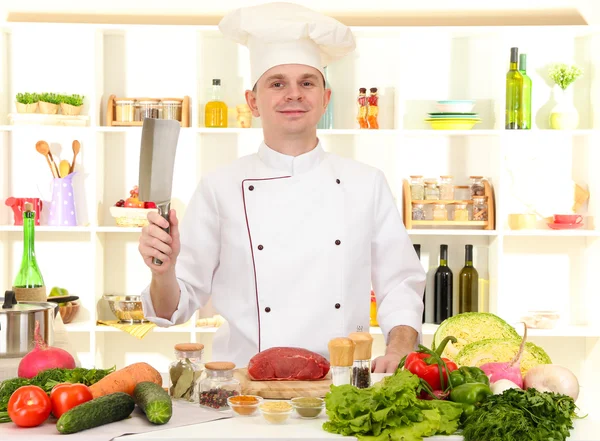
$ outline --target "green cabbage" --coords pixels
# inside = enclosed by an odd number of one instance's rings
[[[486,363],[493,362],[510,362],[515,356],[519,350],[522,340],[520,339],[487,339],[468,344],[460,351],[454,361],[461,366],[474,366],[478,367]],[[520,361],[520,369],[523,376],[533,367],[542,364],[551,364],[552,362],[548,354],[540,347],[530,342],[526,342]]]
[[[522,339],[515,329],[505,321],[499,317],[491,313],[487,313],[469,312],[456,315],[445,320],[440,324],[435,333],[433,338],[432,349],[435,349],[443,340],[446,336],[453,336],[457,339],[456,343],[448,342],[442,355],[454,361],[462,348],[471,343],[488,339]]]

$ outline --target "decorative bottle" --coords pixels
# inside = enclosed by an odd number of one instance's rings
[[[518,128],[521,129],[531,129],[532,127],[531,116],[532,82],[531,78],[527,74],[526,69],[527,54],[520,54],[519,71],[523,77],[522,96],[522,113]]]
[[[43,302],[47,300],[46,287],[40,270],[37,263],[34,244],[35,242],[35,214],[32,203],[28,202],[24,204],[23,219],[23,230],[24,234],[22,259],[19,271],[14,281],[13,286],[17,301],[32,302]]]
[[[505,115],[505,129],[519,129],[518,123],[522,120],[522,101],[523,77],[518,68],[518,48],[515,47],[511,48],[510,67],[506,75],[506,92]]]

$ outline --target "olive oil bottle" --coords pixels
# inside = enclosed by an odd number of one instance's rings
[[[518,48],[514,47],[511,48],[510,67],[506,75],[506,92],[505,115],[505,129],[519,129],[519,122],[522,121],[522,114],[523,110],[522,105],[523,77],[518,68]]]
[[[205,104],[205,127],[212,128],[226,128],[228,125],[228,109],[226,104],[222,98],[221,79],[212,79],[212,91],[210,100]]]
[[[472,312],[478,312],[479,299],[478,294],[479,278],[478,273],[473,264],[473,245],[467,244],[465,247],[465,264],[460,273],[459,278],[459,313]]]
[[[522,98],[522,111],[521,115],[522,117],[518,125],[518,129],[531,129],[532,127],[531,116],[532,80],[527,74],[527,54],[521,53],[519,57],[519,71],[523,77]]]

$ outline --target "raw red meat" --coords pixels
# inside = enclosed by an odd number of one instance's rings
[[[254,380],[318,380],[324,378],[329,371],[330,367],[328,360],[321,355],[302,348],[286,347],[275,347],[260,352],[250,359],[248,366],[248,374]]]

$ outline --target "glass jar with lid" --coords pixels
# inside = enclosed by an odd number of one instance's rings
[[[472,221],[488,221],[488,209],[485,196],[474,196],[473,200]]]
[[[424,204],[413,204],[412,209],[412,220],[418,221],[421,220],[426,220],[425,217]]]
[[[424,185],[423,176],[418,175],[414,175],[410,177],[411,200],[424,200]]]
[[[115,100],[115,121],[120,122],[134,122],[134,112],[135,100],[123,99]]]
[[[453,180],[453,176],[445,176],[440,176],[440,186],[439,184],[440,191],[440,199],[448,201],[450,200],[454,200],[455,195]]]
[[[198,403],[199,397],[199,385],[204,368],[202,362],[204,345],[199,343],[183,343],[174,345],[176,360],[169,364],[169,395],[174,399],[183,400],[191,402]]]
[[[433,179],[429,179],[424,181],[425,185],[425,200],[439,200],[440,196],[440,193],[439,188],[437,184],[437,180]]]
[[[159,100],[149,99],[142,99],[136,102],[136,109],[135,113],[136,121],[143,121],[144,118],[153,118],[157,119],[162,117],[162,107]]]
[[[447,213],[446,205],[444,204],[436,204],[434,205],[433,214],[433,220],[436,221],[444,221],[448,220]]]
[[[454,213],[454,221],[467,221],[469,220],[469,216],[467,206],[467,204],[461,203],[459,204],[455,204]]]
[[[229,397],[241,394],[241,383],[232,375],[236,364],[229,362],[211,362],[205,364],[205,369],[206,377],[200,383],[199,405],[203,407],[219,410],[229,409],[227,401]]]
[[[164,119],[174,120],[181,121],[182,117],[182,100],[172,99],[164,99],[161,101],[162,107],[162,114],[161,118]]]
[[[482,176],[470,176],[471,183],[470,186],[471,199],[472,199],[476,196],[484,196],[485,194],[485,190]]]

